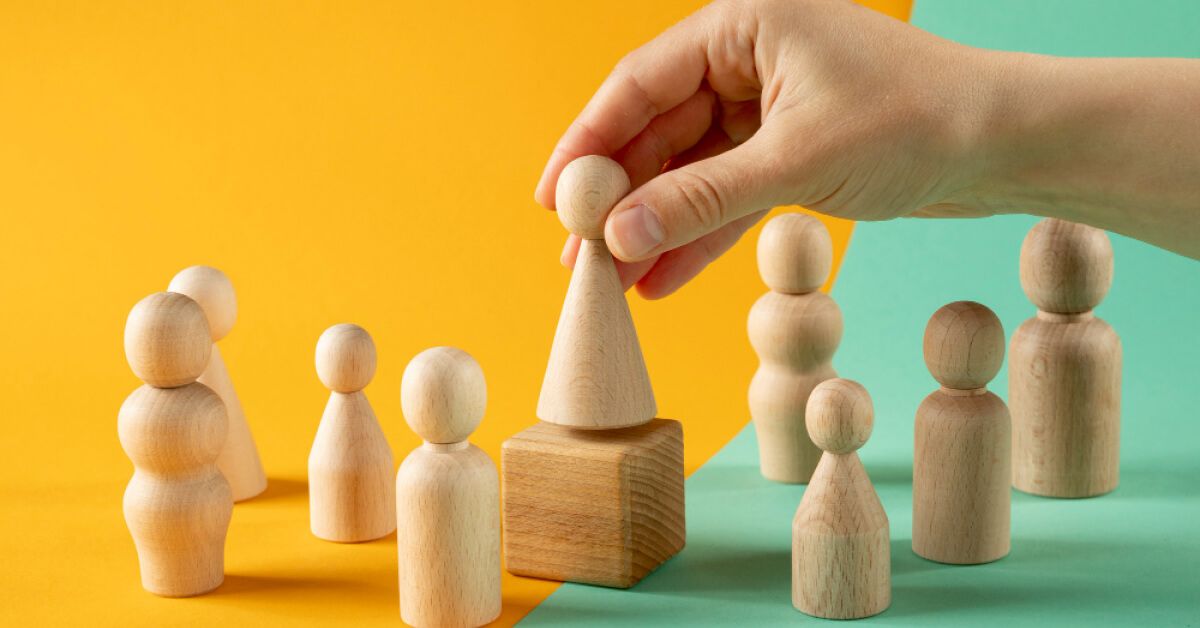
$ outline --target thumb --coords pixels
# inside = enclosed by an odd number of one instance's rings
[[[684,245],[708,234],[735,220],[760,210],[787,203],[781,154],[762,128],[750,140],[721,154],[658,175],[622,199],[606,219],[605,240],[616,257],[627,262],[643,260]]]

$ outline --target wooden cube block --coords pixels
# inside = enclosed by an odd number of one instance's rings
[[[502,450],[504,545],[507,567],[512,574],[628,589],[684,547],[685,539],[683,437],[681,424],[675,420],[655,419],[645,425],[613,430],[579,430],[542,422],[519,433],[504,443]]]

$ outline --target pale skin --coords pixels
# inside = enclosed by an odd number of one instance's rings
[[[614,209],[606,223],[605,240],[617,259],[623,282],[648,299],[673,293],[736,243],[772,206],[800,205],[825,214],[858,220],[885,220],[900,217],[981,217],[1014,212],[1060,218],[1111,230],[1195,259],[1200,253],[1200,59],[1081,59],[984,50],[953,43],[845,0],[717,0],[623,58],[556,145],[536,189],[535,200],[553,210],[557,176],[568,162],[586,154],[610,155],[625,167],[634,188]],[[563,250],[562,263],[572,267],[580,241],[572,235]]]

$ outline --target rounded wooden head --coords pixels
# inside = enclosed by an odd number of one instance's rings
[[[421,438],[430,443],[448,444],[465,441],[481,422],[486,406],[486,383],[481,367],[469,354],[452,347],[434,347],[419,354],[407,365],[402,379],[401,398],[403,412],[407,423]]]
[[[812,392],[807,403],[806,412],[807,431],[814,444],[822,450],[836,454],[846,454],[857,450],[869,439],[873,425],[873,405],[866,388],[851,380],[835,378],[821,383]]]
[[[1005,346],[1004,330],[999,319],[988,307],[975,302],[961,301],[948,304],[936,311],[927,324],[923,344],[925,362],[932,375],[941,384],[950,389],[969,390],[985,387],[998,373],[1003,361]]]
[[[630,182],[626,173],[618,163],[604,156],[593,155],[578,158],[567,165],[560,175],[556,189],[556,210],[561,222],[572,233],[584,239],[603,239],[605,221],[612,208],[630,191]]]
[[[219,341],[231,331],[237,316],[237,301],[232,283],[222,271],[208,266],[192,266],[181,271],[172,279],[168,287],[169,291],[183,294],[193,299],[200,305],[208,319],[213,341]]]
[[[127,319],[124,336],[124,344],[127,360],[135,375],[149,385],[158,388],[173,388],[188,384],[196,380],[206,368],[212,351],[212,338],[207,319],[200,305],[185,295],[169,292],[160,292],[145,297],[134,306]]]
[[[1033,227],[1024,240],[1020,255],[1020,282],[1027,296],[1041,311],[1069,314],[1089,311],[1100,303],[1110,288],[1113,276],[1113,253],[1110,240],[1104,231],[1090,226],[1054,219],[1045,219]]]
[[[810,293],[818,290],[828,279],[832,266],[832,241],[828,230],[821,221],[809,215],[798,213],[785,213],[772,218],[762,230],[758,241],[757,258],[760,274],[771,291],[792,294]]]
[[[315,356],[315,364],[319,379],[330,390],[341,393],[350,393],[360,391],[370,383],[376,371],[376,351],[373,340],[367,331],[357,325],[351,324],[337,324],[324,331],[318,340]]]

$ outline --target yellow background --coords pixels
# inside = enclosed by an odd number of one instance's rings
[[[568,274],[557,262],[564,231],[553,215],[534,206],[532,188],[554,142],[619,57],[701,5],[694,0],[505,3],[413,2],[0,3],[0,279],[4,415],[0,449],[0,553],[0,623],[225,624],[233,622],[398,624],[394,537],[353,547],[320,542],[309,534],[305,474],[308,450],[328,393],[316,379],[312,362],[315,339],[331,323],[357,322],[374,334],[380,356],[377,377],[367,390],[398,460],[419,442],[402,422],[398,390],[403,367],[420,349],[447,343],[471,352],[482,364],[489,383],[489,412],[472,440],[495,457],[504,438],[530,424]],[[272,483],[264,496],[237,506],[227,542],[226,584],[213,594],[188,600],[161,600],[141,590],[133,545],[120,515],[121,494],[132,470],[116,439],[116,409],[138,384],[123,360],[124,317],[138,299],[165,286],[176,270],[197,263],[216,265],[232,276],[240,301],[240,320],[222,346]],[[755,231],[683,291],[665,301],[631,303],[662,414],[684,421],[690,473],[748,422],[744,391],[756,364],[743,329],[750,304],[764,291],[754,265]],[[517,620],[556,585],[504,575],[505,624]],[[840,257],[852,225],[830,222]],[[894,15],[907,15],[907,0],[873,2]]]

